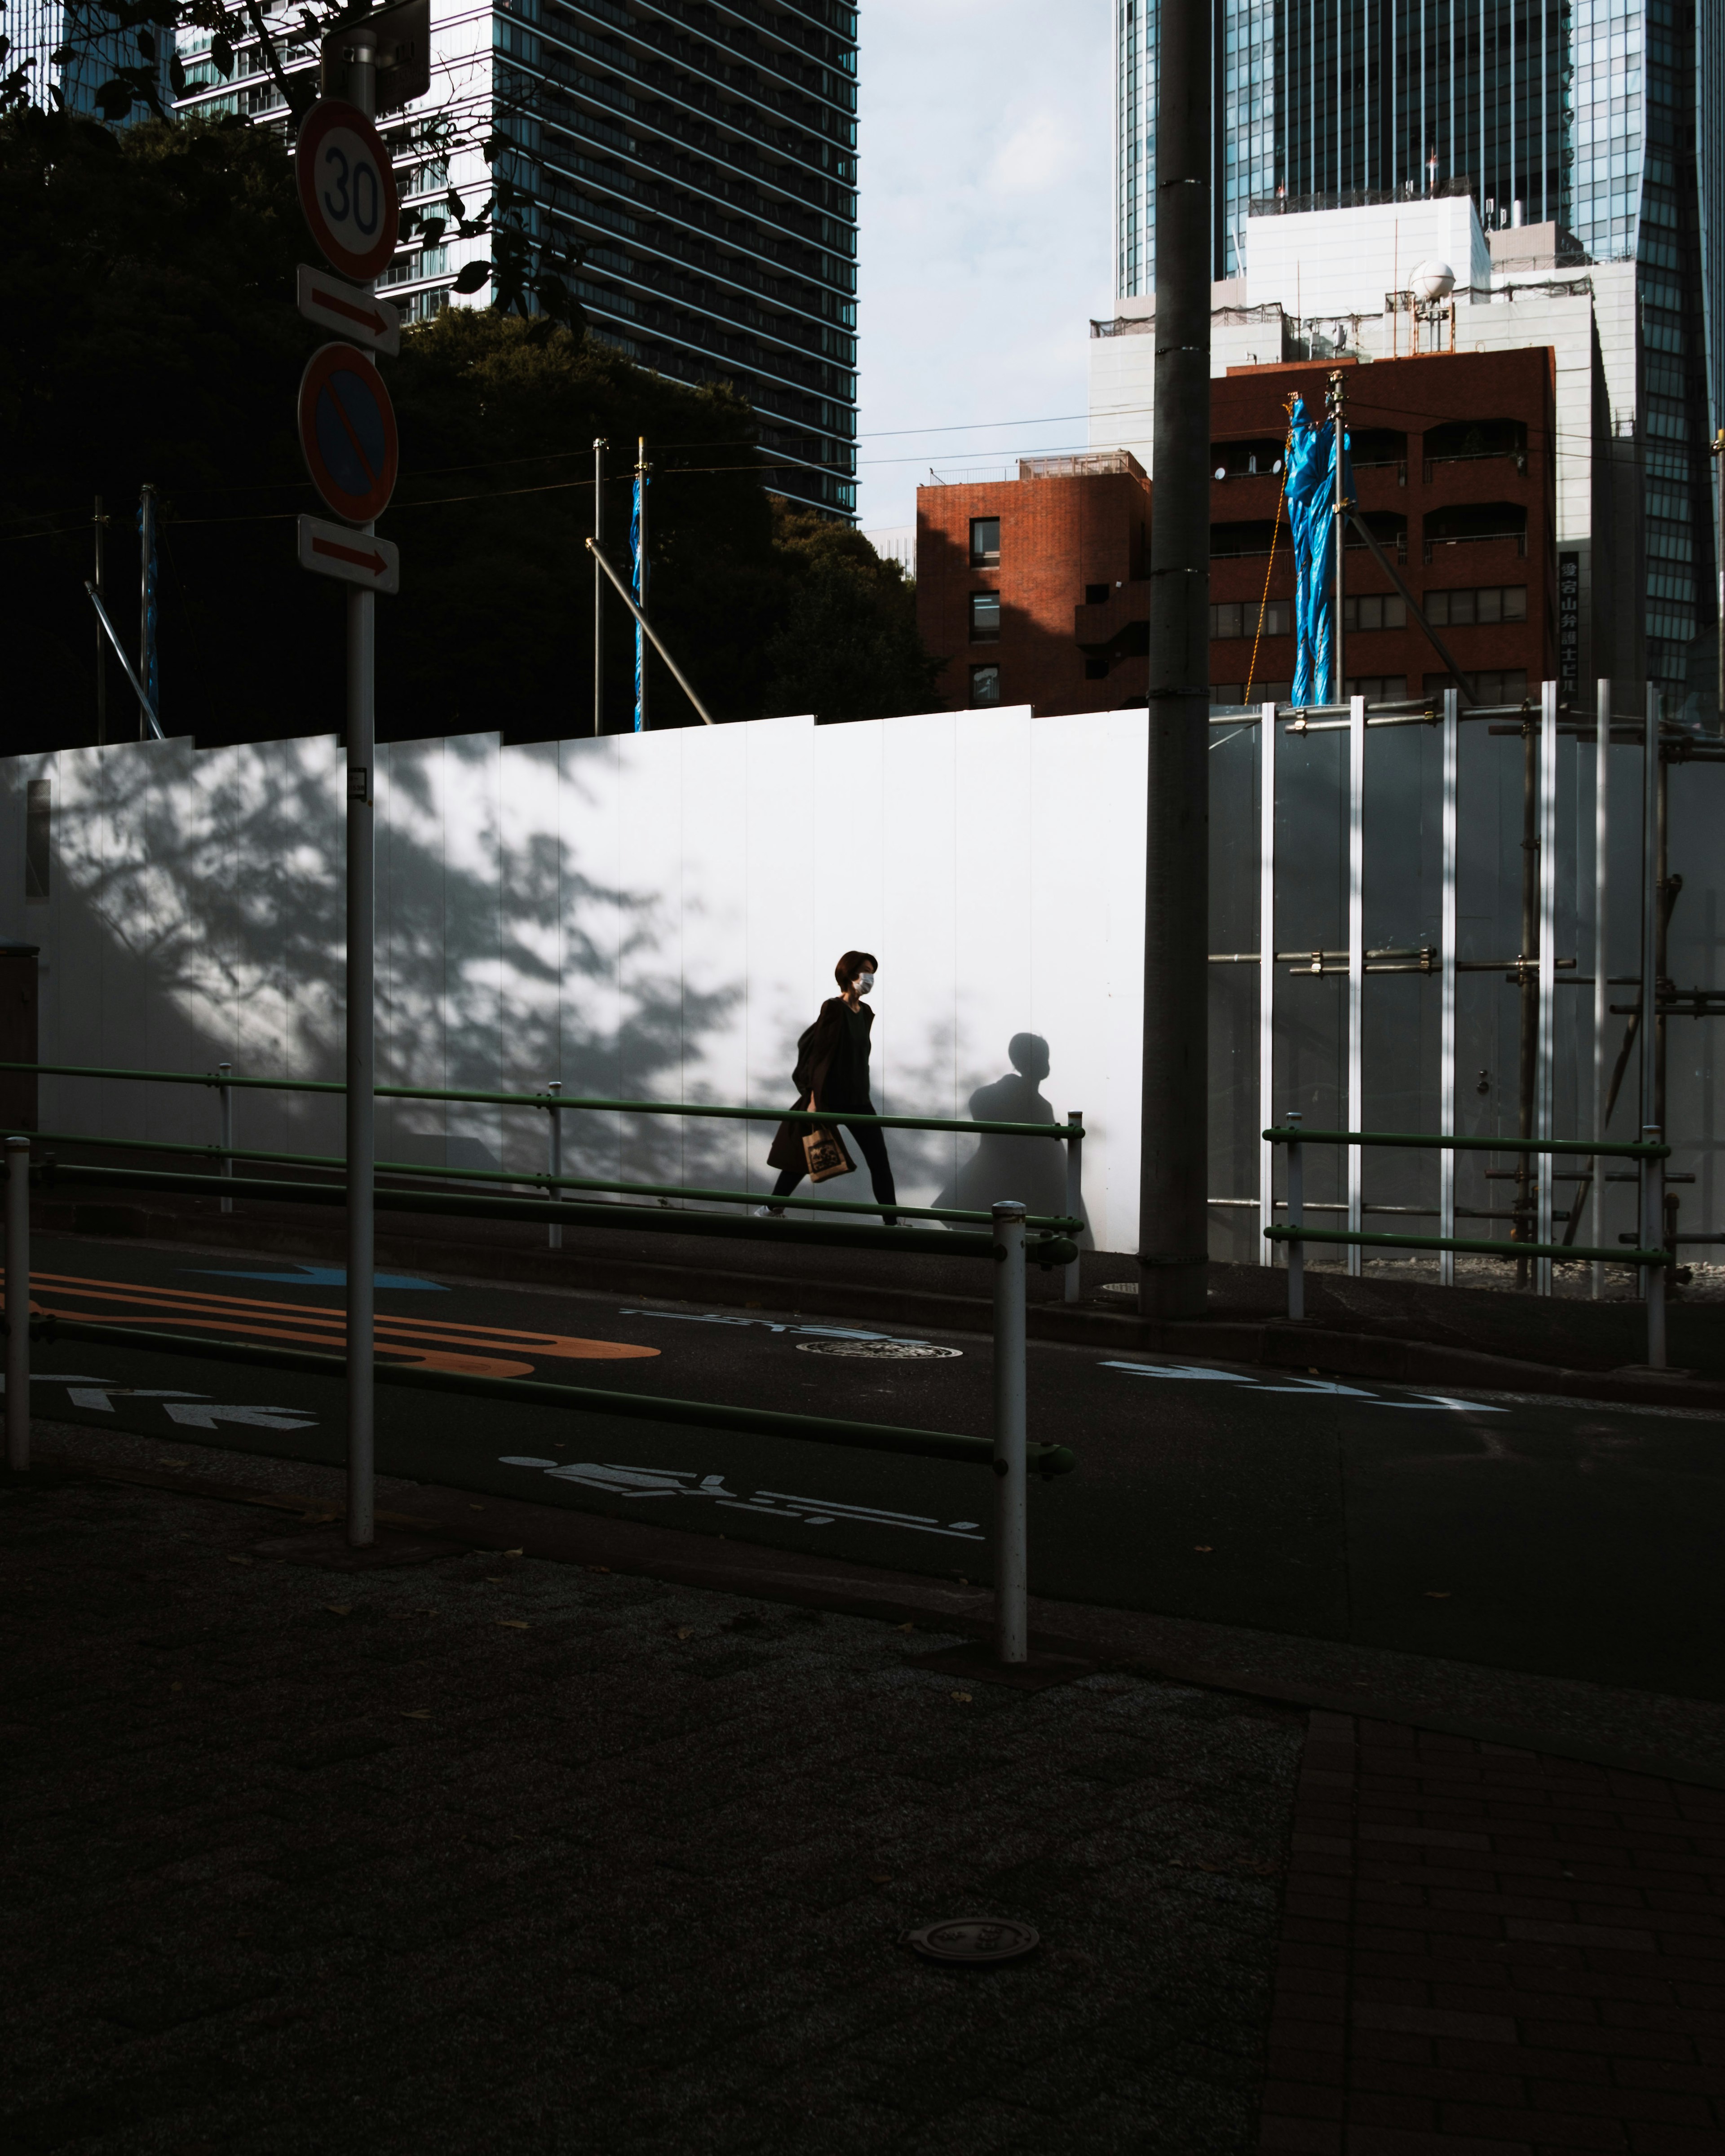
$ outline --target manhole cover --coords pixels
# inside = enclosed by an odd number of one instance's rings
[[[927,1958],[947,1964],[976,1966],[993,1964],[1019,1958],[1034,1950],[1039,1943],[1039,1933],[1029,1925],[1011,1920],[971,1918],[950,1920],[922,1927],[903,1934],[903,1943]]]
[[[1137,1297],[1140,1291],[1138,1282],[1128,1281],[1106,1282],[1100,1284],[1099,1291],[1108,1296]]]
[[[829,1338],[796,1342],[799,1351],[819,1354],[867,1359],[948,1359],[960,1357],[963,1352],[954,1348],[922,1342],[868,1339]]]

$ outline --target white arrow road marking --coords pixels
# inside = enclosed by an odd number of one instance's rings
[[[1508,1413],[1507,1408],[1440,1395],[1418,1394],[1384,1394],[1332,1381],[1308,1380],[1284,1384],[1270,1384],[1243,1373],[1199,1366],[1147,1365],[1117,1361],[1105,1361],[1098,1367],[1122,1371],[1137,1377],[1224,1383],[1266,1394],[1340,1396],[1353,1397],[1380,1406],[1419,1411],[1445,1409],[1483,1413]]]
[[[943,1524],[936,1517],[762,1490],[749,1496],[727,1489],[723,1474],[697,1475],[692,1471],[670,1471],[597,1463],[557,1464],[533,1455],[505,1455],[499,1464],[543,1470],[549,1479],[564,1480],[618,1496],[646,1498],[682,1496],[710,1499],[721,1507],[823,1526],[844,1522],[875,1525],[963,1539],[983,1540],[978,1522],[962,1520]]]
[[[69,1385],[69,1398],[74,1404],[105,1412],[114,1412],[112,1403],[115,1397],[171,1400],[199,1400],[208,1397],[178,1389],[162,1390],[132,1388],[98,1381],[94,1385]]]
[[[268,1406],[198,1405],[182,1401],[165,1403],[167,1414],[179,1424],[213,1429],[221,1421],[269,1429],[295,1430],[316,1426],[316,1419],[305,1416],[302,1411]]]

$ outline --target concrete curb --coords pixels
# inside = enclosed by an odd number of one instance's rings
[[[475,1549],[516,1550],[541,1560],[585,1565],[738,1595],[987,1640],[993,1632],[991,1591],[949,1585],[937,1579],[657,1527],[605,1514],[485,1495],[481,1506],[469,1491],[419,1485],[412,1513],[379,1509],[379,1527],[426,1535]],[[1289,1683],[1220,1664],[1147,1655],[1130,1634],[1144,1613],[1032,1598],[1032,1647],[1202,1689],[1229,1691],[1293,1707],[1329,1711],[1716,1789],[1725,1789],[1725,1768],[1709,1761],[1590,1744],[1563,1728],[1433,1712],[1427,1702],[1322,1684]],[[339,1502],[194,1475],[79,1459],[63,1429],[38,1454],[49,1476],[72,1475],[292,1514],[308,1530],[326,1527],[344,1517]]]

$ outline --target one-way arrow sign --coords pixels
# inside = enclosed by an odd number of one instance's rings
[[[394,544],[363,531],[302,515],[298,517],[298,557],[301,567],[388,594],[399,590],[399,552]]]
[[[393,305],[329,272],[301,264],[297,266],[296,297],[298,311],[307,320],[341,333],[345,338],[391,357],[398,355],[400,346],[400,315]]]

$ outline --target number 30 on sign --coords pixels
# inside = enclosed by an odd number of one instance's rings
[[[376,129],[357,108],[340,100],[326,100],[314,105],[300,127],[295,152],[295,175],[301,206],[315,240],[334,268],[360,283],[369,283],[388,265],[396,244],[399,219],[399,200],[387,150]]]

